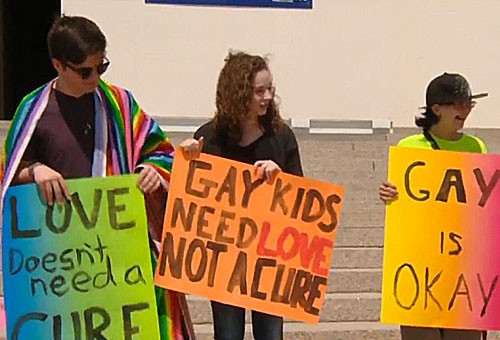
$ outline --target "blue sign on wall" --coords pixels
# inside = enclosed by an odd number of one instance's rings
[[[246,7],[263,7],[284,8],[288,8],[311,9],[313,0],[145,0],[146,3],[153,4],[166,4],[189,5],[219,6]]]

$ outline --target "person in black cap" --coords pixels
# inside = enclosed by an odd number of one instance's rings
[[[483,141],[477,137],[462,132],[465,121],[476,103],[475,99],[486,97],[488,93],[472,94],[469,84],[465,78],[458,74],[445,73],[431,80],[427,88],[426,95],[426,106],[419,108],[425,110],[416,119],[416,125],[422,128],[422,132],[406,137],[399,141],[398,146],[463,152],[482,153],[487,153],[487,149]],[[478,330],[464,330],[421,327],[401,326],[401,340],[478,340],[486,338],[486,333]],[[398,198],[398,191],[395,185],[389,182],[383,182],[379,189],[379,198],[388,204]]]

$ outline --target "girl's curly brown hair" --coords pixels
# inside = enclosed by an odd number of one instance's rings
[[[241,125],[241,119],[248,114],[254,92],[253,86],[255,77],[258,72],[264,70],[269,70],[268,64],[266,59],[260,56],[254,56],[243,52],[231,53],[231,51],[225,59],[225,64],[220,73],[217,85],[216,96],[215,131],[217,136],[222,137],[225,141],[239,142],[242,136]],[[265,115],[259,117],[259,122],[264,129],[266,133],[277,131],[283,122],[276,103],[273,97],[268,107]]]

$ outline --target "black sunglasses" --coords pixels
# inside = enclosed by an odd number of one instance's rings
[[[64,63],[64,65],[76,73],[80,75],[83,80],[87,79],[91,76],[94,69],[94,67],[75,67],[67,63]],[[102,62],[97,66],[96,70],[99,76],[100,75],[101,75],[106,72],[106,71],[110,64],[110,61],[106,58],[104,58],[103,62]]]

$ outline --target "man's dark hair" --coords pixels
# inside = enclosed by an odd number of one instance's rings
[[[55,20],[48,34],[47,41],[49,53],[50,57],[58,60],[62,62],[70,62],[77,65],[83,63],[88,57],[97,53],[104,52],[106,48],[106,39],[103,33],[95,23],[87,18],[75,16],[63,16]]]

